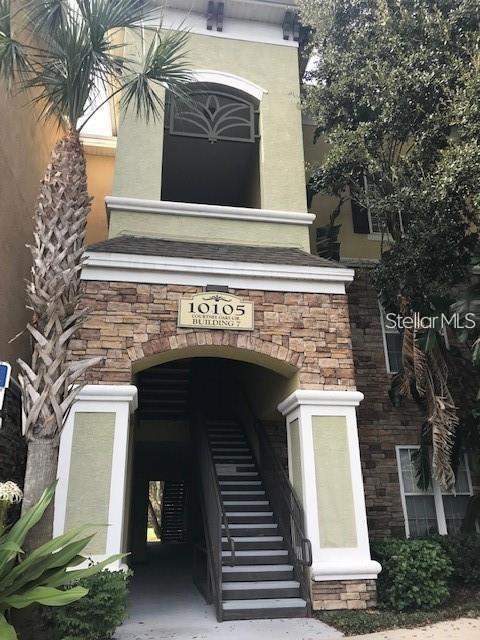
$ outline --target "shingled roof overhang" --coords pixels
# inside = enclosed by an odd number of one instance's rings
[[[344,285],[353,279],[354,272],[335,262],[314,256],[295,247],[259,246],[182,241],[149,237],[123,235],[89,246],[87,252],[87,262],[82,273],[83,280],[98,280],[193,285],[197,286],[222,285],[238,289],[252,289],[325,293],[345,293]]]

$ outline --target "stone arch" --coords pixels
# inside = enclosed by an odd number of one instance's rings
[[[304,356],[285,347],[250,334],[245,334],[238,332],[214,331],[193,331],[193,332],[177,334],[167,337],[158,336],[128,349],[133,375],[147,368],[170,361],[193,357],[215,357],[232,359],[255,364],[271,370],[287,378],[295,377],[301,367]]]

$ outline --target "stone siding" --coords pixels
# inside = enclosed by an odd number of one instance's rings
[[[365,396],[357,411],[360,446],[365,490],[368,525],[371,539],[379,539],[390,536],[405,537],[405,526],[401,500],[395,445],[418,445],[422,415],[416,404],[411,400],[403,399],[400,408],[393,407],[388,396],[392,375],[387,372],[385,359],[378,297],[369,277],[370,269],[355,267],[355,279],[348,290],[355,372],[357,387]]]
[[[132,379],[132,364],[154,354],[199,345],[229,346],[258,352],[285,362],[298,369],[299,388],[348,390],[355,388],[347,299],[343,294],[312,294],[233,290],[229,292],[255,303],[255,329],[251,332],[185,329],[177,327],[177,306],[179,298],[204,291],[200,287],[88,281],[83,283],[83,304],[89,308],[89,316],[85,325],[70,343],[70,358],[77,359],[93,356],[103,356],[104,362],[87,373],[87,381],[98,383],[130,383]]]
[[[314,610],[364,609],[375,607],[377,603],[375,580],[339,580],[334,581],[312,581],[312,606]]]

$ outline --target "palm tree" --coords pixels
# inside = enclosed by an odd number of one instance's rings
[[[29,99],[40,107],[41,118],[56,119],[62,132],[54,148],[42,182],[34,213],[34,239],[30,248],[33,260],[30,280],[27,286],[27,304],[32,312],[32,321],[27,327],[33,342],[32,363],[19,360],[25,417],[24,428],[28,449],[23,508],[29,510],[56,478],[59,441],[65,418],[81,386],[79,379],[98,359],[73,362],[67,360],[69,340],[85,321],[86,310],[79,309],[80,279],[83,258],[86,222],[91,203],[87,188],[85,156],[80,139],[80,132],[86,121],[100,106],[98,95],[107,90],[107,100],[118,99],[124,110],[130,108],[139,116],[156,119],[162,111],[162,87],[180,98],[186,98],[190,78],[185,49],[188,34],[182,30],[171,32],[142,28],[143,21],[160,10],[149,0],[29,0],[16,10],[11,0],[0,0],[0,75],[12,91],[28,91]],[[38,546],[52,537],[53,515],[52,509],[39,524],[29,542],[30,547]],[[134,30],[137,43],[147,51],[140,62],[120,40],[124,29]],[[144,42],[144,33],[151,35],[150,44]]]

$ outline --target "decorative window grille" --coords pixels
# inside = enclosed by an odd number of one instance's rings
[[[384,308],[379,301],[380,317],[382,330],[382,334],[387,373],[396,373],[401,369],[402,355],[402,336],[398,329],[389,327]]]
[[[252,103],[232,93],[216,91],[196,91],[188,103],[177,99],[172,96],[168,99],[167,108],[166,128],[171,135],[207,139],[212,144],[222,140],[249,143],[254,143],[259,136],[258,130],[259,112]]]
[[[462,521],[465,515],[468,501],[472,493],[472,487],[468,461],[466,454],[461,457],[457,471],[456,478],[455,493],[444,493],[435,479],[427,491],[420,490],[417,485],[415,467],[413,457],[419,446],[397,446],[397,461],[399,473],[401,496],[405,520],[405,528],[407,537],[422,537],[438,533],[443,535],[454,533],[460,529]]]

